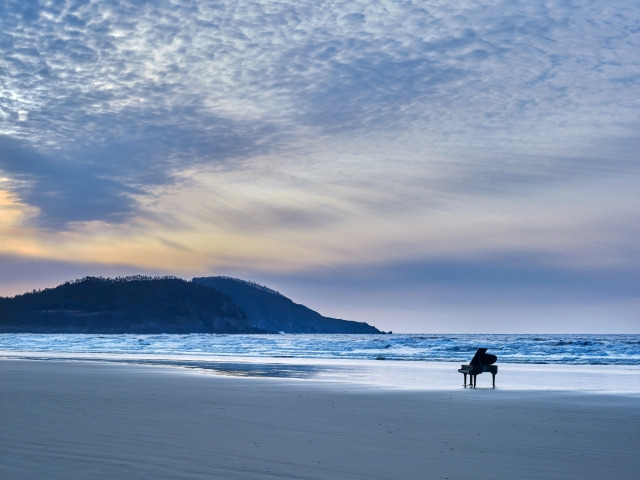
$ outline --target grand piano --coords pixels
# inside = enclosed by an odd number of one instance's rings
[[[495,387],[495,377],[498,371],[498,365],[493,365],[497,360],[497,356],[486,353],[487,348],[478,348],[478,349],[471,361],[469,365],[461,365],[461,368],[457,371],[464,374],[464,386],[467,387],[467,375],[469,375],[469,387],[476,387],[477,375],[486,372],[490,372],[492,375],[492,381],[494,389]]]

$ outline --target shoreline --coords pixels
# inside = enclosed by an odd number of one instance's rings
[[[375,389],[420,390],[457,390],[462,384],[463,377],[457,370],[461,364],[454,362],[341,359],[194,355],[104,354],[45,352],[13,352],[0,350],[0,363],[4,360],[89,362],[101,364],[144,366],[198,372],[211,375],[245,377],[283,378],[358,385]],[[569,391],[604,394],[616,394],[640,397],[640,365],[591,365],[498,363],[499,370],[496,376],[496,389],[502,391]],[[478,375],[477,388],[491,388],[491,374]]]
[[[0,477],[17,479],[38,478],[62,479],[89,478],[271,479],[276,478],[322,479],[328,478],[357,479],[492,478],[496,479],[585,478],[634,479],[640,466],[640,403],[635,395],[597,394],[581,391],[535,391],[481,388],[486,383],[478,379],[479,389],[462,389],[461,382],[449,389],[413,389],[376,388],[365,384],[290,378],[236,377],[203,373],[202,371],[129,364],[50,360],[44,361],[3,359],[0,363],[0,412],[4,421],[0,434]]]

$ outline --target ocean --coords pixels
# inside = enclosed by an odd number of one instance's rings
[[[487,347],[489,353],[497,355],[499,364],[627,365],[640,365],[640,335],[590,335],[574,334],[534,335],[512,334],[407,334],[373,335],[318,335],[296,334],[264,335],[228,335],[206,334],[174,335],[142,335],[128,334],[118,335],[64,334],[0,334],[0,356],[37,356],[41,358],[69,355],[99,358],[107,355],[140,356],[150,360],[177,362],[181,359],[215,358],[294,359],[385,360],[415,362],[449,362],[464,363],[469,361],[478,347]]]

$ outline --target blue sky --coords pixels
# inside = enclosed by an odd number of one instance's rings
[[[172,274],[184,277],[225,274],[261,282],[324,314],[369,322],[385,330],[418,332],[640,332],[640,6],[631,1],[263,1],[20,1],[0,3],[0,295],[12,295],[87,275]]]

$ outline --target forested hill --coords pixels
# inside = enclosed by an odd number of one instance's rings
[[[48,289],[27,293],[10,298],[0,297],[0,333],[18,332],[43,333],[267,333],[277,332],[282,329],[263,328],[265,324],[255,320],[229,295],[198,281],[187,281],[173,277],[151,277],[135,276],[112,279],[99,277],[87,277]],[[324,329],[319,329],[315,322],[299,332],[351,333],[352,323],[336,324],[331,318]],[[356,333],[377,333],[376,329],[365,324],[369,332],[360,331]],[[263,292],[265,288],[256,286],[255,292]]]
[[[54,288],[28,293],[11,298],[0,298],[0,331],[92,333],[200,333],[208,332],[231,333],[249,333],[261,331],[251,327],[245,314],[229,297],[216,290],[176,278],[153,278],[137,276],[113,279],[90,277],[66,283]]]

